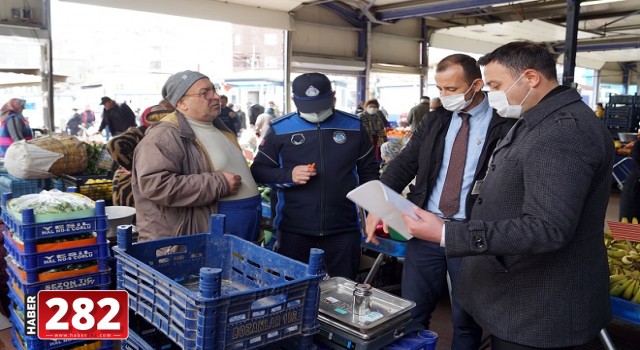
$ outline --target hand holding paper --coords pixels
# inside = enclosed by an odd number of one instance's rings
[[[403,197],[381,182],[376,180],[368,182],[351,191],[347,195],[348,198],[369,212],[374,214],[400,234],[407,239],[412,238],[401,214],[401,212],[419,221],[419,217],[413,211],[414,204],[407,200]]]

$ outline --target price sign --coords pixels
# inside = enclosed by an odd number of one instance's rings
[[[25,330],[37,323],[37,336],[41,339],[127,339],[129,323],[128,316],[128,292],[119,290],[51,290],[38,292],[37,301],[36,306],[29,302],[36,299],[27,295],[25,307],[29,311],[35,309],[32,314],[36,317],[37,321],[30,317],[25,317]]]

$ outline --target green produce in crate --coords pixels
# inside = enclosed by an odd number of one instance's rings
[[[99,159],[104,147],[102,144],[98,144],[94,142],[90,143],[84,142],[88,158],[87,163],[87,167],[85,171],[86,174],[99,175],[103,175],[107,173],[107,170],[102,169],[98,167]]]

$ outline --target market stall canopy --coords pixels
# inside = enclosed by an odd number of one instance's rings
[[[260,27],[268,27],[286,30],[295,30],[296,12],[308,6],[319,6],[332,11],[356,28],[362,28],[367,19],[375,25],[394,24],[405,19],[425,18],[427,27],[433,34],[429,40],[432,47],[442,47],[467,52],[486,53],[492,48],[513,40],[524,39],[547,45],[551,51],[558,55],[564,52],[565,39],[564,35],[567,18],[567,0],[536,1],[532,0],[515,1],[495,0],[437,0],[425,1],[403,0],[269,0],[230,0],[222,1],[200,0],[166,1],[144,0],[62,0],[71,2],[215,20]],[[599,0],[575,1],[580,3],[580,13],[577,61],[583,66],[598,69],[608,62],[634,62],[640,60],[640,12],[634,0]]]
[[[41,73],[39,69],[11,68],[0,68],[0,88],[4,88],[22,86],[40,86],[42,83]],[[63,83],[67,81],[68,76],[64,75],[59,75],[53,74],[54,83]]]

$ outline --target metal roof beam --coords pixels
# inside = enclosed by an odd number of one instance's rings
[[[364,21],[360,18],[360,13],[350,7],[337,2],[328,2],[320,4],[320,6],[329,10],[336,14],[348,22],[355,27],[361,28]]]
[[[594,51],[621,50],[619,49],[635,49],[640,48],[640,41],[636,40],[637,41],[617,42],[610,42],[612,41],[602,42],[589,43],[581,42],[583,43],[578,42],[577,52]],[[564,51],[565,47],[564,43],[557,45],[553,46],[556,53],[560,53]]]
[[[514,1],[496,0],[463,0],[459,1],[443,1],[427,4],[423,4],[418,6],[407,8],[401,8],[385,10],[378,10],[377,12],[380,20],[389,21],[402,19],[436,15],[450,14],[473,9],[491,6],[492,5],[499,5],[512,3]]]

